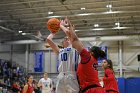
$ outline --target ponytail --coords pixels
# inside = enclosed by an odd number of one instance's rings
[[[113,70],[113,64],[111,60],[108,59],[106,60],[109,65],[109,68]]]

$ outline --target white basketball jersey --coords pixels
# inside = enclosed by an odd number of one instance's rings
[[[42,92],[40,93],[51,93],[52,81],[50,78],[47,78],[47,80],[43,78],[42,78],[38,81],[41,83],[42,87]]]
[[[58,61],[59,59],[59,67],[58,68],[59,72],[76,71],[74,70],[77,68],[78,62],[78,57],[79,57],[78,53],[75,49],[71,47],[66,47],[68,48],[60,49],[59,54]]]

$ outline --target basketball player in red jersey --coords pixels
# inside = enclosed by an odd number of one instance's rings
[[[103,62],[102,66],[104,70],[105,74],[104,75],[103,81],[104,83],[104,87],[106,91],[106,93],[119,93],[118,85],[116,79],[115,80],[115,75],[113,69],[113,65],[111,60],[103,60]]]
[[[89,52],[87,49],[85,49],[82,43],[78,38],[74,30],[72,25],[68,19],[66,17],[66,19],[61,21],[61,25],[63,22],[63,26],[61,26],[61,28],[70,39],[73,47],[79,52],[81,59],[80,63],[78,64],[77,73],[78,78],[80,87],[80,93],[105,93],[105,91],[100,85],[98,77],[98,72],[97,68],[98,64],[97,60],[99,57],[104,58],[106,55],[104,51],[100,50],[100,48],[95,46],[93,46],[90,50]]]
[[[33,77],[34,76],[31,75],[27,76],[27,82],[23,89],[23,92],[21,93],[34,93],[34,90],[32,82],[33,82]]]

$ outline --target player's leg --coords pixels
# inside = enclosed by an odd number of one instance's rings
[[[65,77],[61,72],[58,76],[58,79],[56,85],[56,93],[66,93],[65,82],[64,83]]]
[[[65,79],[67,86],[66,84],[67,92],[68,93],[79,93],[79,86],[76,75],[69,73],[66,78],[66,81]]]

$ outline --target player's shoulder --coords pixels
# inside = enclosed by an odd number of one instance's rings
[[[49,81],[52,81],[51,78],[48,78]]]
[[[41,78],[40,81],[44,80],[44,78]]]
[[[80,54],[82,55],[86,55],[89,54],[89,51],[85,48],[84,47]]]
[[[106,69],[105,72],[108,73],[112,73],[114,71],[110,69]]]

